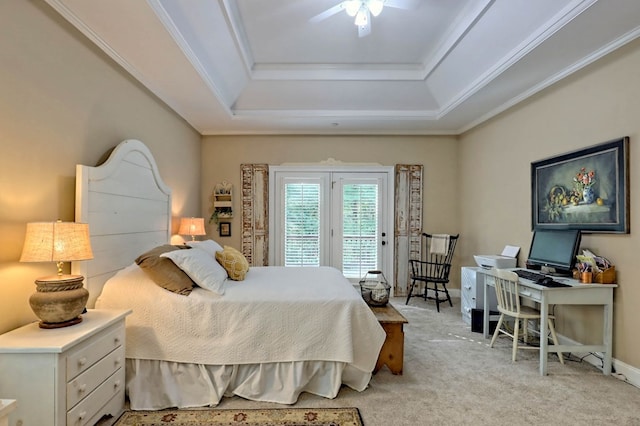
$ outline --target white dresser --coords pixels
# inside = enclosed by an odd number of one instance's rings
[[[462,318],[465,323],[471,325],[472,321],[472,310],[477,309],[479,310],[484,309],[484,295],[483,284],[480,280],[484,280],[485,274],[478,274],[477,271],[482,269],[479,267],[461,267],[461,308]],[[494,287],[488,288],[489,293],[490,311],[497,311],[497,300]]]
[[[4,398],[16,399],[18,403],[16,409],[9,416],[11,426],[65,426],[93,425],[105,415],[110,415],[113,423],[124,410],[125,372],[125,317],[132,311],[90,310],[83,315],[83,321],[77,325],[56,329],[40,329],[36,321],[0,336],[0,394]]]

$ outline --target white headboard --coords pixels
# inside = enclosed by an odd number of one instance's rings
[[[88,223],[94,257],[92,260],[72,263],[72,273],[83,275],[85,279],[85,286],[90,294],[87,307],[93,308],[105,282],[119,270],[131,264],[138,255],[155,246],[168,243],[171,235],[171,191],[162,181],[155,161],[149,149],[139,140],[125,140],[115,148],[104,163],[95,167],[76,165],[76,195],[75,218],[76,222]]]

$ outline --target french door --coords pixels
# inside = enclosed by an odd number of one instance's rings
[[[393,236],[388,233],[393,229],[392,185],[393,169],[384,167],[366,168],[294,168],[279,166],[270,168],[270,264],[289,266],[332,266],[342,271],[349,280],[355,283],[370,270],[382,270],[388,280],[392,277]]]

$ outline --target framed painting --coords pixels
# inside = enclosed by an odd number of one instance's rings
[[[532,201],[532,230],[545,229],[578,229],[586,233],[604,232],[609,233],[630,233],[629,214],[629,162],[628,153],[629,137],[624,137],[597,145],[531,163]]]
[[[231,236],[231,222],[220,222],[219,225],[219,235],[222,237],[227,237]]]

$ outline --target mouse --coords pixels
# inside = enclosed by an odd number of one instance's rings
[[[553,282],[553,278],[549,277],[545,277],[537,280],[536,283],[544,285]]]

